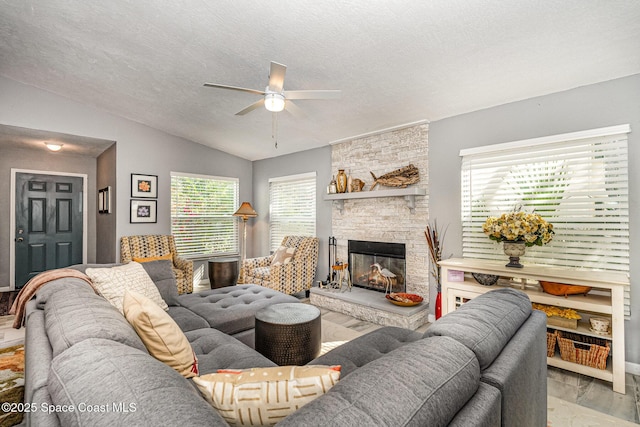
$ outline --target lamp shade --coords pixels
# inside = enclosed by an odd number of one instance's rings
[[[257,214],[258,215],[249,202],[243,202],[239,208],[233,215],[234,216],[240,216],[245,222],[248,218],[253,217],[257,217]]]

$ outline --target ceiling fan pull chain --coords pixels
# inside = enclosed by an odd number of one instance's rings
[[[278,142],[277,138],[278,128],[278,117],[276,112],[272,112],[272,139],[274,140],[274,144],[276,149],[278,148]]]

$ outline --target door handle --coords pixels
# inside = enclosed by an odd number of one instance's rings
[[[16,239],[16,242],[22,242],[24,239],[21,237],[20,237]]]

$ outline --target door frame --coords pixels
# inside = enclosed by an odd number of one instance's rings
[[[15,290],[15,237],[16,228],[15,207],[16,175],[19,173],[28,173],[44,175],[69,176],[76,177],[81,177],[83,181],[82,201],[83,211],[82,219],[83,225],[83,231],[82,235],[83,247],[82,255],[83,263],[87,263],[87,250],[88,238],[87,234],[88,222],[88,174],[84,174],[65,172],[36,170],[13,168],[11,170],[10,219],[10,261],[9,268],[10,272],[9,287],[0,287],[0,292]]]

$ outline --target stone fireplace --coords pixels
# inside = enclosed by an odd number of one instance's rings
[[[339,169],[344,169],[353,179],[357,178],[365,182],[364,191],[369,191],[373,182],[372,174],[379,176],[411,164],[418,168],[421,181],[411,186],[426,190],[426,195],[415,196],[415,204],[409,207],[405,197],[376,197],[376,191],[388,190],[392,187],[376,187],[367,197],[324,202],[332,204],[332,231],[337,243],[337,260],[351,264],[360,263],[365,270],[375,263],[370,260],[354,260],[349,254],[349,241],[382,242],[392,242],[404,246],[404,271],[394,271],[395,266],[391,264],[383,266],[403,281],[403,291],[421,295],[425,301],[414,311],[392,305],[384,297],[382,281],[374,275],[367,277],[366,281],[377,283],[376,287],[383,292],[368,291],[355,286],[352,292],[334,292],[332,296],[325,292],[311,293],[311,303],[380,324],[407,327],[414,329],[426,322],[426,315],[429,298],[429,272],[428,249],[424,233],[428,220],[428,123],[419,123],[337,143],[332,146],[332,169],[336,174]],[[357,281],[363,274],[350,265],[352,281]],[[361,292],[374,293],[364,297]],[[366,300],[359,304],[358,298]],[[406,314],[410,319],[401,319]],[[396,283],[395,292],[400,290]]]

